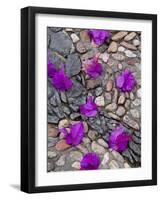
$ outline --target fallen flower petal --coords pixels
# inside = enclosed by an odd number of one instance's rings
[[[123,92],[128,92],[133,91],[131,90],[135,87],[136,81],[134,75],[127,69],[125,69],[121,74],[117,76],[116,81],[116,86]]]
[[[101,64],[101,63],[98,62],[98,56],[95,56],[93,59],[86,61],[85,66],[85,71],[89,76],[90,77],[95,79],[102,74],[103,70],[103,68]]]
[[[118,126],[118,127],[114,129],[109,137],[108,142],[108,143],[110,147],[111,148],[116,151],[121,152],[125,150],[126,150],[127,146],[128,146],[128,142],[131,140],[131,136],[127,134],[129,133],[125,132],[124,128],[122,126]]]
[[[92,95],[91,97],[90,95],[87,99],[87,102],[85,104],[81,105],[80,106],[80,112],[84,115],[88,117],[93,117],[97,115],[98,110],[97,106],[93,101]]]
[[[53,78],[54,75],[56,71],[55,66],[51,61],[48,61],[48,77]]]
[[[84,127],[83,122],[80,122],[76,123],[72,125],[71,124],[70,131],[69,133],[66,128],[63,128],[59,130],[63,133],[64,133],[64,136],[66,140],[66,143],[72,145],[77,145],[81,143],[84,136]]]
[[[88,33],[92,41],[97,45],[101,45],[108,39],[110,34],[109,35],[109,31],[105,30],[101,30],[91,29],[93,30],[89,30]]]
[[[99,156],[95,153],[88,153],[84,155],[83,160],[82,158],[80,165],[81,163],[81,170],[93,170],[98,169],[98,168],[100,164],[100,160]]]
[[[73,84],[69,77],[65,74],[64,66],[63,64],[59,70],[56,70],[56,72],[54,72],[52,82],[53,86],[57,89],[61,91],[66,91],[70,89],[71,89],[71,88]]]

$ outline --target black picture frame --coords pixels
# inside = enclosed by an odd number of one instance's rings
[[[62,9],[58,8],[31,7],[21,8],[21,190],[28,193],[49,192],[75,190],[96,189],[124,187],[156,185],[157,183],[157,15],[151,14],[128,13],[103,11],[89,10]],[[65,15],[80,16],[103,17],[130,19],[147,20],[152,20],[152,179],[148,180],[128,181],[104,183],[96,183],[82,184],[70,185],[52,186],[48,186],[36,187],[35,184],[35,117],[35,94],[36,90],[35,85],[35,22],[35,14],[54,14]]]

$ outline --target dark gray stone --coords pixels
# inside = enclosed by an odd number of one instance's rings
[[[55,90],[53,95],[50,99],[50,104],[54,106],[60,105],[61,104],[61,100],[58,92]]]
[[[90,118],[88,119],[88,123],[91,128],[95,130],[100,134],[102,134],[100,135],[104,134],[104,130],[102,129],[100,119],[96,117],[97,118]]]
[[[53,162],[48,162],[47,167],[47,171],[49,172],[54,170],[55,168],[55,167]]]
[[[64,92],[61,92],[60,95],[62,102],[67,103],[67,98]]]
[[[71,119],[74,120],[80,117],[81,116],[80,113],[72,113],[70,116]]]
[[[57,124],[59,122],[59,118],[55,115],[49,115],[48,113],[48,123],[52,123]]]
[[[101,95],[103,91],[102,88],[103,87],[99,87],[95,89],[95,95],[97,96]]]
[[[139,156],[134,154],[132,150],[129,150],[133,158],[136,162],[140,162],[140,157]],[[136,164],[136,163],[135,162],[135,164]]]
[[[71,81],[73,81],[73,85],[71,89],[69,89],[71,90],[67,92],[67,96],[69,97],[73,97],[72,98],[80,96],[82,93],[83,95],[84,90],[85,92],[85,87],[84,89],[83,85],[81,85],[78,81],[74,80]]]
[[[53,113],[53,107],[48,101],[47,108],[48,114],[52,115]]]
[[[62,28],[58,27],[49,27],[47,28],[54,32],[58,32],[62,30]]]
[[[51,52],[50,57],[52,64],[53,62],[56,69],[60,69],[61,65],[61,64],[65,64],[66,60],[65,58],[56,52]]]
[[[70,104],[69,107],[74,111],[78,111],[79,110],[79,106],[78,106],[74,104]]]
[[[49,80],[48,82],[48,90],[47,88],[48,95],[48,99],[52,97],[51,96],[54,94],[54,90],[53,87],[50,82]]]
[[[65,114],[69,115],[71,112],[69,108],[65,106],[62,107],[62,108]]]
[[[140,145],[135,143],[132,141],[130,141],[129,144],[130,149],[133,150],[134,153],[140,156],[141,154],[141,150]]]
[[[99,52],[101,53],[105,52],[108,48],[109,47],[105,44],[104,44],[100,46],[99,47]]]
[[[134,142],[138,144],[141,144],[141,138],[137,137],[134,135],[132,137]]]
[[[79,73],[81,69],[81,63],[78,55],[76,54],[73,54],[69,55],[67,59],[66,66],[65,71],[66,69],[66,74],[70,77],[75,75]]]
[[[70,38],[67,34],[68,33],[62,32],[55,32],[57,33],[53,33],[51,36],[50,49],[57,52],[62,55],[65,56],[69,55],[73,50],[74,48],[73,44]]]
[[[56,144],[58,140],[58,138],[48,137],[48,149],[50,147],[54,147]]]
[[[85,85],[85,76],[84,78],[83,74],[81,74],[81,81],[83,85],[84,87]]]
[[[134,161],[129,150],[128,149],[126,150],[123,152],[122,151],[122,155],[128,159],[130,163],[132,163],[133,165]]]
[[[135,131],[134,134],[136,136],[140,138],[141,136],[139,131]]]
[[[62,106],[58,107],[55,107],[54,110],[55,114],[57,115],[59,119],[61,119],[65,117]]]
[[[80,96],[78,97],[73,99],[73,102],[74,104],[79,106],[85,103],[86,101],[86,97],[84,96]]]

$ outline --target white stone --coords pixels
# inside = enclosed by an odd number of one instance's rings
[[[138,110],[134,109],[133,109],[130,111],[132,116],[135,118],[139,118],[140,116],[140,114]]]
[[[109,111],[115,111],[117,108],[117,104],[115,103],[110,103],[112,104],[108,104],[105,109]]]
[[[139,106],[141,103],[140,99],[135,99],[133,102],[134,107],[135,106]]]
[[[48,151],[48,158],[52,158],[56,157],[57,153],[53,151]]]
[[[133,45],[135,46],[139,46],[140,45],[140,41],[136,39],[133,40]]]
[[[86,147],[85,147],[81,144],[77,145],[76,147],[84,154],[88,153],[88,151]]]
[[[123,67],[121,63],[118,64],[118,69],[121,70],[123,69]]]
[[[99,144],[94,141],[93,141],[91,145],[92,150],[96,153],[101,154],[105,154],[106,151],[104,147],[100,146]]]
[[[120,116],[120,117],[124,115],[126,111],[124,107],[123,106],[119,106],[116,112],[117,115]]]
[[[104,97],[102,96],[98,96],[95,100],[96,105],[99,106],[104,106],[105,104]]]
[[[101,54],[100,57],[106,64],[109,58],[109,54],[105,52],[106,53]]]
[[[124,104],[125,100],[125,97],[122,95],[121,95],[118,100],[118,104]]]
[[[107,148],[108,148],[108,144],[109,143],[105,142],[106,141],[101,138],[100,138],[97,140],[98,144],[99,144],[104,147]]]
[[[69,126],[69,121],[66,119],[62,119],[64,120],[60,120],[58,126],[59,129],[64,128]]]
[[[133,100],[135,99],[135,97],[133,93],[131,91],[130,94],[130,99]]]
[[[87,137],[83,137],[82,141],[83,141],[84,144],[89,144],[90,143],[90,139]]]
[[[80,169],[80,163],[76,161],[76,163],[75,161],[72,165],[72,167],[76,169]]]
[[[70,154],[70,158],[74,160],[79,161],[82,159],[82,153],[78,151],[71,151]]]
[[[74,33],[72,33],[71,36],[73,42],[75,43],[79,41],[79,37]]]
[[[125,162],[124,165],[125,168],[131,168],[129,164]]]
[[[140,98],[141,98],[141,88],[137,90],[137,97]]]
[[[125,41],[129,41],[133,39],[136,35],[136,33],[134,32],[132,32],[128,34],[124,39]]]
[[[118,47],[118,49],[119,52],[124,52],[125,50],[126,49],[122,46]]]
[[[118,169],[119,167],[118,163],[114,160],[111,160],[109,164],[110,169]]]
[[[112,154],[117,161],[118,159],[118,161],[123,163],[124,162],[124,158],[121,156],[121,154],[114,150],[113,149]]]
[[[126,56],[132,58],[136,57],[136,53],[135,55],[132,51],[129,50],[126,50],[125,53]]]
[[[101,164],[104,166],[108,164],[109,160],[109,152],[106,152],[103,157]]]
[[[89,130],[88,135],[88,136],[91,140],[95,140],[98,135],[98,133],[94,130]]]
[[[65,157],[63,156],[61,156],[56,163],[57,166],[63,166],[65,163]]]

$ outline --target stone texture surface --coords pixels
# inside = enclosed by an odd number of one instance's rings
[[[61,92],[55,89],[52,84],[51,78],[48,78],[47,103],[48,114],[47,118],[48,122],[48,135],[47,168],[48,172],[80,170],[80,161],[86,153],[94,152],[98,154],[100,158],[100,164],[99,169],[114,169],[140,167],[141,165],[141,78],[141,33],[132,31],[110,31],[110,39],[101,45],[95,45],[91,40],[86,29],[62,28],[50,27],[47,32],[48,44],[48,49],[51,53],[51,60],[59,70],[61,63],[65,64],[65,72],[71,79],[73,83],[73,87],[69,91]],[[131,136],[132,140],[130,141],[126,150],[122,152],[118,152],[111,149],[108,143],[108,139],[113,129],[121,124]],[[118,89],[115,81],[118,74],[122,72],[126,68],[130,69],[136,78],[137,85],[132,92],[123,92]],[[83,120],[84,130],[84,136],[81,143],[75,146],[67,144],[64,134],[60,129],[65,127],[69,134],[71,125]],[[97,55],[99,60],[103,67],[103,73],[96,79],[91,78],[85,73],[84,68],[86,61],[92,58]],[[98,107],[98,114],[94,117],[86,117],[80,114],[79,106],[85,103],[88,96],[93,96],[94,101]]]

